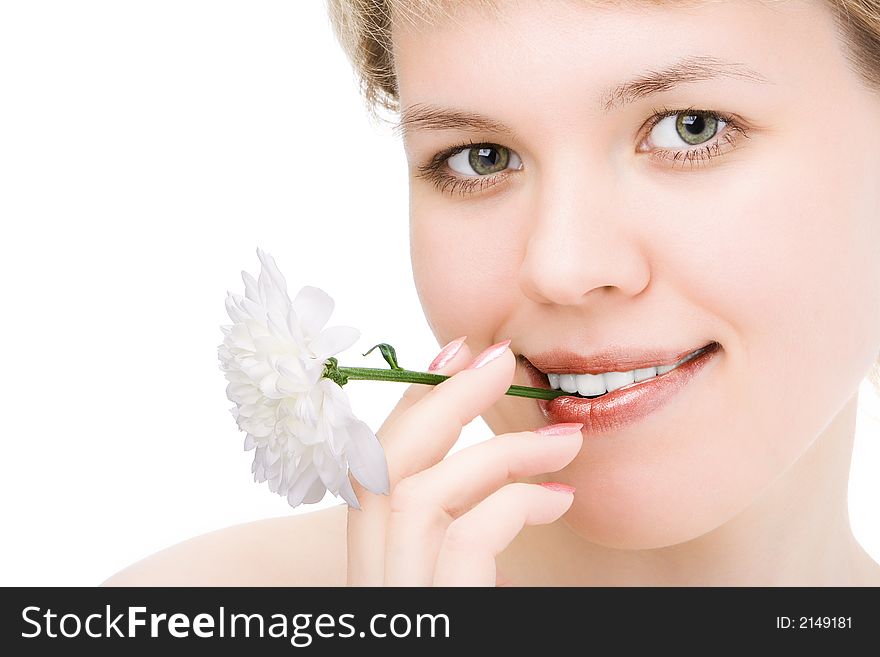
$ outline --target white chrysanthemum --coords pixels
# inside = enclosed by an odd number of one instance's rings
[[[319,288],[304,285],[291,303],[285,281],[272,256],[257,248],[262,267],[258,280],[243,270],[245,296],[227,292],[226,308],[233,325],[220,326],[226,338],[218,348],[219,364],[229,382],[226,396],[237,405],[230,410],[240,429],[246,432],[245,450],[256,449],[252,469],[256,482],[267,481],[271,491],[286,497],[290,506],[321,501],[327,489],[355,508],[361,508],[348,477],[348,471],[370,492],[388,494],[389,486],[387,465],[383,449],[371,428],[354,416],[344,390],[335,382],[322,376],[326,359],[354,344],[360,335],[356,328],[339,326],[323,329],[335,306],[332,298]]]

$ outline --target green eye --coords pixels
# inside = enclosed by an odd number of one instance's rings
[[[708,113],[694,112],[678,114],[675,123],[676,134],[689,145],[700,145],[713,138],[718,133],[718,120]]]
[[[510,150],[502,146],[486,146],[482,147],[468,149],[469,154],[468,161],[470,165],[477,174],[482,175],[486,175],[500,172],[506,168],[510,159]]]
[[[707,144],[721,132],[728,124],[727,120],[713,112],[700,110],[689,109],[677,111],[665,111],[661,114],[657,114],[658,119],[654,121],[649,138],[651,145],[659,149],[670,149],[669,153],[676,152],[684,153],[682,146],[703,147],[704,151]]]
[[[448,158],[447,162],[450,169],[464,176],[472,177],[488,176],[500,173],[509,168],[517,169],[522,167],[522,163],[516,153],[508,148],[497,144],[475,144],[460,149],[457,153]]]

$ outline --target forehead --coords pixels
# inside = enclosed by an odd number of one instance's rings
[[[454,20],[463,13],[479,13],[492,17],[498,17],[504,9],[525,4],[536,6],[546,11],[552,11],[554,7],[564,3],[585,7],[604,8],[632,9],[669,6],[667,7],[687,8],[724,0],[386,0],[392,24],[399,25],[430,27],[446,20]],[[787,0],[752,0],[760,2],[783,2]]]
[[[795,82],[794,78],[828,66],[827,59],[837,45],[832,20],[821,20],[824,3],[801,0],[723,0],[610,2],[606,0],[514,0],[502,3],[486,0],[455,2],[448,0],[394,0],[396,12],[409,10],[408,19],[399,19],[392,29],[395,68],[402,107],[419,102],[491,106],[517,98],[524,105],[566,97],[577,102],[581,112],[598,113],[612,104],[614,91],[629,88],[622,84],[642,78],[641,87],[653,85],[675,64],[684,61],[715,62],[714,68],[733,77]],[[419,18],[427,11],[433,20],[429,23]],[[708,76],[700,74],[692,77],[695,82]]]

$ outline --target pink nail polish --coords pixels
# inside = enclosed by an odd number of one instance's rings
[[[475,369],[483,366],[490,362],[502,354],[508,347],[512,340],[508,339],[491,346],[486,349],[477,356],[465,369]]]
[[[569,493],[573,494],[577,488],[562,483],[556,482],[542,482],[538,484],[553,491]]]
[[[551,436],[568,435],[578,432],[584,427],[583,423],[560,423],[556,424],[544,426],[533,431],[541,435]]]
[[[451,361],[459,351],[466,340],[467,336],[462,336],[448,343],[440,352],[431,363],[428,368],[429,373],[435,371],[441,368]]]

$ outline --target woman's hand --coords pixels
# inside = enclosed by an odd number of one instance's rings
[[[349,508],[347,531],[348,563],[347,586],[502,586],[506,580],[497,572],[495,559],[526,525],[551,523],[564,514],[573,502],[573,493],[527,483],[511,483],[512,479],[557,471],[570,462],[579,451],[583,440],[577,424],[569,434],[546,436],[530,431],[503,434],[445,457],[458,438],[462,428],[501,397],[512,383],[516,358],[503,342],[493,358],[479,367],[468,369],[472,356],[466,344],[437,372],[452,377],[435,386],[411,384],[377,433],[385,452],[389,469],[390,495],[375,495],[351,479],[362,509]]]

